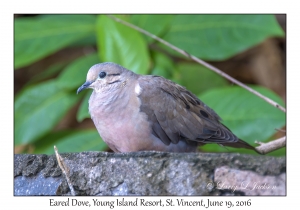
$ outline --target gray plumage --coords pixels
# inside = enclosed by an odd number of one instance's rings
[[[149,150],[176,152],[195,152],[198,146],[208,143],[217,143],[226,146],[251,149],[256,151],[254,147],[236,137],[229,129],[220,122],[221,118],[210,108],[201,101],[193,94],[183,87],[173,82],[162,77],[149,75],[139,75],[132,72],[119,65],[112,63],[103,63],[92,66],[88,72],[86,81],[77,91],[77,93],[87,88],[91,88],[94,90],[89,100],[89,110],[92,119],[101,137],[114,152],[127,152]]]

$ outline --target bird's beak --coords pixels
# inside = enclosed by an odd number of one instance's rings
[[[89,86],[93,83],[89,81],[86,81],[83,85],[78,88],[77,93],[77,94],[83,90],[87,88],[89,88]]]

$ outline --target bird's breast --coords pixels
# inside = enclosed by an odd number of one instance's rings
[[[108,97],[99,96],[93,93],[89,101],[89,110],[92,119],[99,133],[102,138],[109,146],[109,147],[115,151],[122,152],[126,152],[143,150],[147,144],[150,144],[152,140],[150,139],[151,135],[150,124],[145,113],[140,112],[140,101],[136,93],[142,90],[135,87],[133,87],[134,94],[128,94],[119,93],[119,97],[114,99]]]

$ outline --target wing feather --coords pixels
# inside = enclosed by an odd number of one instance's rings
[[[239,140],[229,129],[220,122],[221,118],[210,108],[201,101],[193,94],[181,86],[173,82],[162,77],[154,76],[141,76],[138,80],[142,90],[138,97],[140,98],[142,106],[139,108],[148,115],[148,118],[151,122],[153,133],[163,141],[167,145],[171,143],[177,144],[180,140],[193,141],[201,143],[217,143],[222,144],[238,142]]]

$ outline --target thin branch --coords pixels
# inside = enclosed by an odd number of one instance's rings
[[[58,151],[55,145],[54,144],[54,148],[58,164],[66,178],[68,185],[70,189],[72,195],[75,196],[76,196],[76,194],[74,190],[73,186],[69,178],[69,170],[65,163],[64,162],[63,158],[59,155]]]
[[[261,154],[266,154],[276,150],[282,148],[286,146],[286,136],[284,136],[284,137],[277,139],[267,143],[257,142],[256,143],[261,145],[255,148],[257,152],[259,152]]]
[[[274,129],[280,132],[286,133],[286,130],[276,128]]]
[[[270,104],[284,112],[286,112],[286,109],[274,101],[258,92],[242,83],[223,72],[219,69],[209,64],[193,55],[192,55],[181,49],[158,37],[152,34],[147,31],[136,26],[132,24],[122,20],[112,15],[106,15],[109,17],[114,20],[134,29],[158,41],[174,50],[183,55],[191,59],[204,66],[220,75],[224,77],[230,81],[244,88],[245,89],[261,98]]]

